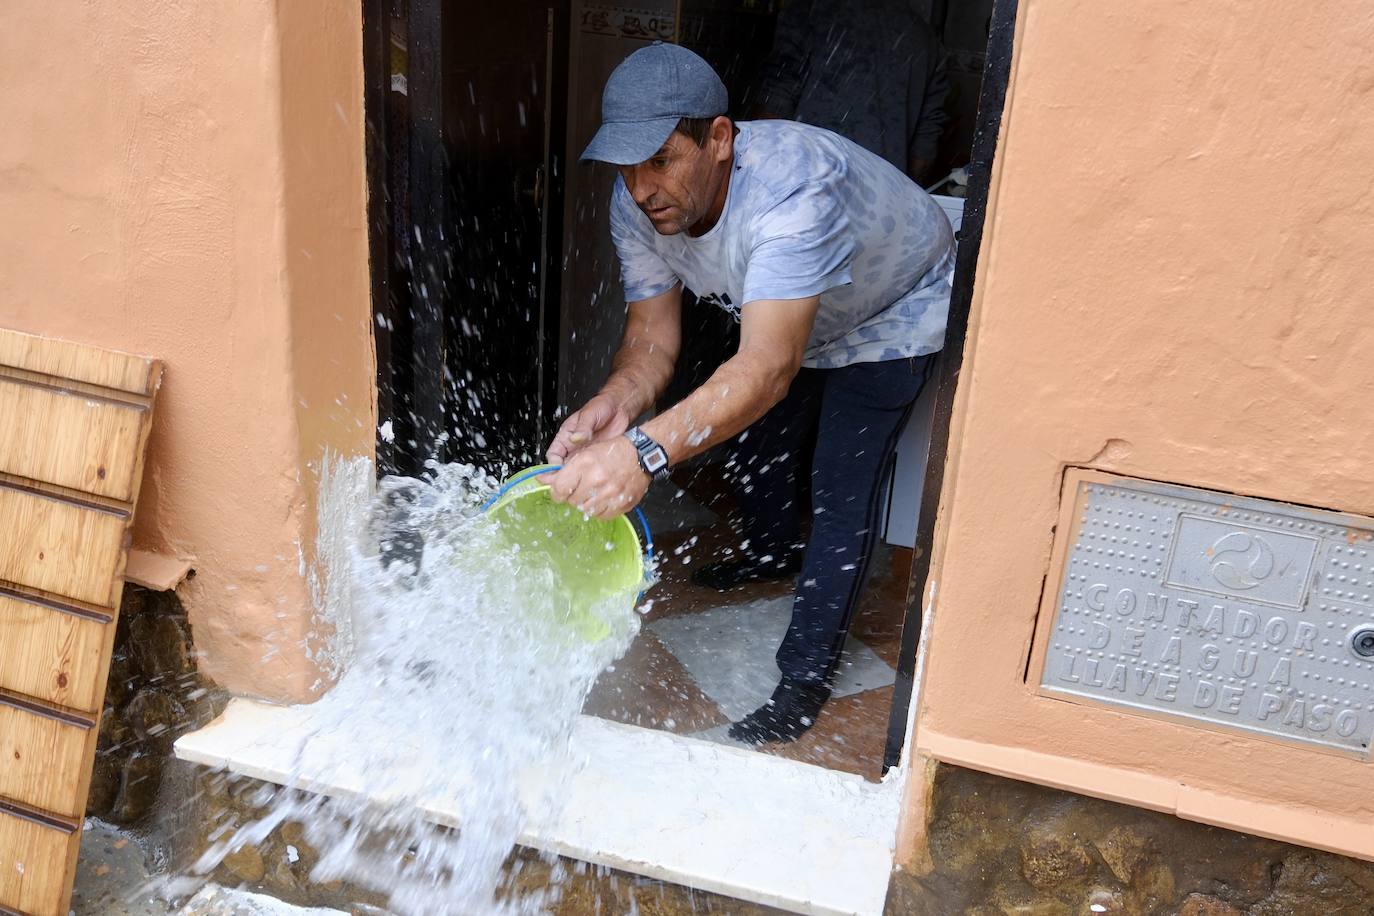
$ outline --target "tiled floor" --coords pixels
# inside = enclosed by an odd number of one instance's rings
[[[705,695],[715,702],[729,718],[736,721],[758,708],[771,696],[781,676],[773,657],[788,628],[794,603],[788,594],[669,617],[661,617],[648,624],[648,629],[680,662]],[[893,684],[894,669],[856,638],[848,642],[843,660],[835,676],[832,696],[842,697]]]
[[[723,593],[692,584],[691,570],[725,556],[736,540],[727,526],[719,524],[658,533],[659,582],[645,597],[649,604],[641,633],[627,654],[600,678],[583,711],[620,722],[726,742],[728,722],[758,705],[771,691],[778,674],[771,658],[790,612],[791,581],[752,584]],[[815,726],[795,743],[767,745],[757,750],[879,780],[893,690],[891,686],[899,650],[912,551],[884,547],[877,558],[854,625],[835,696],[825,706]],[[692,511],[692,523],[703,521],[701,513]]]
[[[728,720],[717,704],[704,694],[691,676],[673,654],[646,627],[640,634],[625,656],[601,676],[584,708],[584,712],[624,723],[669,731],[679,734],[692,734],[725,724]]]

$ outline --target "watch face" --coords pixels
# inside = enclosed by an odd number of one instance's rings
[[[648,452],[644,457],[644,461],[645,467],[651,474],[667,466],[668,462],[665,451],[660,447]]]

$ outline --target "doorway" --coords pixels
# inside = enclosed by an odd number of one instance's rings
[[[374,282],[378,344],[381,469],[418,475],[426,459],[474,462],[497,474],[538,462],[561,417],[596,392],[609,367],[623,324],[624,304],[606,220],[613,170],[576,159],[599,123],[600,86],[621,58],[654,40],[677,41],[706,56],[728,83],[734,117],[747,118],[756,103],[761,66],[773,44],[780,4],[755,0],[645,0],[630,7],[589,0],[516,0],[494,8],[434,0],[367,0],[369,154]],[[979,110],[1000,116],[1001,98],[984,72],[1006,77],[1014,7],[1002,5],[1003,33],[994,28],[992,0],[911,0],[910,9],[929,22],[944,47],[949,83],[944,134],[926,179],[962,220],[957,284],[945,354],[930,388],[925,428],[910,431],[895,469],[885,543],[878,552],[841,670],[842,687],[804,740],[763,751],[876,779],[901,759],[914,689],[921,616],[918,584],[925,579],[949,412],[968,302],[997,123]],[[709,455],[678,470],[671,485],[652,488],[645,506],[660,545],[660,584],[648,594],[640,639],[595,689],[585,711],[618,722],[726,744],[728,723],[765,700],[777,678],[771,656],[790,611],[791,582],[763,583],[720,594],[691,582],[692,568],[731,555],[740,540],[727,524],[732,497],[720,460]],[[660,409],[684,395],[733,351],[736,326],[720,310],[687,303],[684,307],[684,354]]]

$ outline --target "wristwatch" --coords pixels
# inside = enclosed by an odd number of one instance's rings
[[[640,466],[652,479],[663,481],[668,480],[671,470],[666,449],[636,426],[627,430],[624,435],[629,439],[636,449]]]

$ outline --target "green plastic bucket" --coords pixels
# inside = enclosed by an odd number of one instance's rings
[[[624,515],[608,520],[587,518],[580,509],[554,501],[540,476],[558,469],[551,465],[540,465],[511,476],[483,508],[496,523],[498,538],[521,556],[522,565],[551,571],[556,590],[555,605],[569,627],[587,641],[599,641],[610,634],[609,626],[594,612],[598,604],[617,595],[634,595],[643,590],[646,580],[644,548],[632,522]],[[652,557],[652,543],[645,523],[645,534]]]

